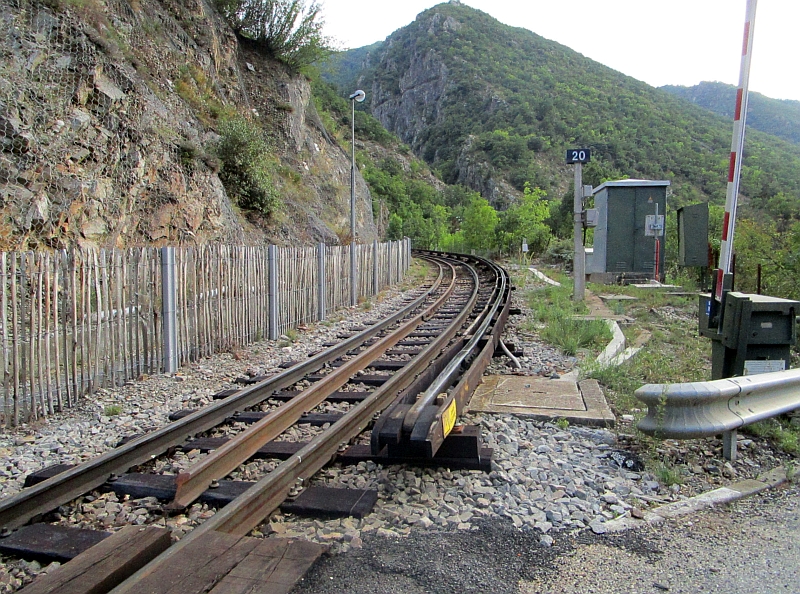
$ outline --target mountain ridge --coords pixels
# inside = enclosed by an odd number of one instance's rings
[[[596,158],[585,169],[586,180],[594,184],[622,177],[665,178],[673,181],[674,205],[700,200],[721,201],[724,197],[731,132],[730,122],[654,87],[601,65],[560,44],[523,29],[504,25],[486,13],[458,4],[442,3],[422,12],[412,23],[399,29],[370,52],[368,63],[360,71],[354,83],[368,91],[368,108],[389,131],[395,133],[449,183],[461,183],[479,192],[500,208],[516,199],[526,182],[558,196],[569,187],[569,172],[563,163],[563,150],[575,145],[593,149]],[[800,194],[800,148],[757,131],[748,135],[741,189],[745,197],[766,197],[785,192]]]
[[[747,122],[749,127],[800,145],[800,101],[775,99],[757,92],[749,91]],[[705,81],[693,86],[666,85],[659,88],[727,118],[732,118],[734,107],[737,87],[725,83]]]

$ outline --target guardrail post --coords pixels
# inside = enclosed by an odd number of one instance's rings
[[[277,268],[277,246],[273,245],[268,245],[268,289],[269,311],[269,340],[277,340],[278,336],[278,302],[277,295],[278,291]]]
[[[175,373],[178,368],[176,298],[176,280],[175,247],[162,247],[161,252],[162,295],[163,343],[163,361],[165,373]]]
[[[737,456],[737,438],[738,434],[737,430],[732,430],[723,432],[723,455],[725,459],[732,462],[736,460]]]
[[[373,241],[373,295],[377,295],[379,292],[379,281],[378,248],[378,243],[377,239]]]
[[[317,256],[318,300],[318,319],[321,321],[325,320],[326,316],[327,284],[326,283],[326,269],[325,262],[326,248],[325,243],[320,242],[317,247]]]

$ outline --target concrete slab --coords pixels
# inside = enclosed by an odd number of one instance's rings
[[[538,278],[543,281],[553,286],[560,287],[561,285],[560,283],[548,277],[544,274],[535,268],[530,266],[529,270]]]
[[[475,392],[468,406],[469,411],[510,414],[543,420],[551,420],[563,418],[574,424],[610,427],[614,425],[615,419],[606,402],[598,383],[594,380],[586,380],[577,384],[572,378],[555,380],[518,376],[487,376]]]
[[[484,382],[476,391],[470,404],[470,409],[492,412],[519,412],[524,414],[532,409],[543,409],[586,410],[583,400],[575,382],[519,376],[507,376],[499,375],[484,378]]]

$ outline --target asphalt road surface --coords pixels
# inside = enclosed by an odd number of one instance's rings
[[[800,594],[800,487],[797,483],[728,505],[619,534],[596,535],[588,531],[570,535],[555,534],[553,547],[539,545],[538,536],[516,530],[510,522],[495,521],[483,523],[478,530],[457,532],[413,531],[409,538],[366,537],[362,549],[321,559],[292,593],[414,594],[453,593],[527,594],[628,593],[632,594],[720,592],[726,594]]]

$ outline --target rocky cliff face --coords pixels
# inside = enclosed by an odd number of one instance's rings
[[[361,82],[370,84],[370,108],[373,115],[388,129],[412,147],[415,152],[431,164],[437,161],[440,156],[428,150],[427,142],[432,129],[444,123],[447,111],[446,104],[459,101],[459,93],[464,93],[459,82],[451,79],[448,68],[442,56],[427,43],[443,33],[457,33],[463,25],[451,15],[443,15],[434,8],[398,33],[393,34],[365,61],[365,68],[369,73]],[[455,163],[455,178],[448,181],[464,185],[478,192],[496,207],[503,208],[519,194],[512,186],[494,175],[493,167],[473,151],[472,140],[470,137],[461,148]],[[471,91],[484,98],[488,109],[496,109],[495,100],[488,85],[476,82]]]
[[[0,0],[0,209],[0,249],[59,248],[80,245],[115,247],[136,244],[168,244],[211,241],[240,242],[335,242],[349,230],[349,161],[347,153],[328,136],[315,111],[308,82],[263,55],[258,49],[240,41],[204,0]],[[274,175],[283,205],[275,217],[259,226],[233,206],[218,176],[219,163],[213,156],[217,116],[237,112],[268,131],[277,159]],[[357,183],[359,237],[371,241],[375,232],[368,189],[359,175]]]

